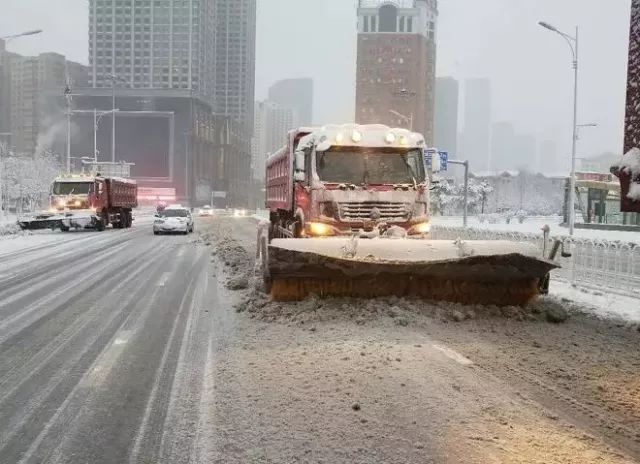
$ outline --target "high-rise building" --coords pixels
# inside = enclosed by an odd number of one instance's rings
[[[359,5],[356,98],[356,121],[360,123],[381,123],[393,126],[402,126],[423,133],[428,144],[433,144],[433,128],[435,93],[436,29],[438,13],[437,0],[399,0],[392,2],[385,0],[360,0]]]
[[[537,143],[534,136],[525,134],[515,135],[514,144],[515,153],[514,158],[514,162],[519,170],[525,169],[531,171],[537,171],[538,166],[537,149]]]
[[[0,38],[0,141],[11,146],[11,68],[13,63],[20,55],[6,51],[5,42]]]
[[[56,136],[63,136],[52,131],[52,121],[47,121],[44,115],[48,112],[47,99],[48,94],[62,94],[67,76],[78,85],[86,85],[88,81],[88,68],[82,64],[64,60],[64,56],[54,53],[44,53],[33,57],[7,52],[4,41],[0,40],[0,139],[19,152],[32,153],[37,149],[39,136],[47,149],[46,143]]]
[[[215,102],[214,109],[216,113],[229,115],[245,126],[248,135],[251,137],[254,115],[255,61],[256,22],[256,0],[210,0],[215,10]]]
[[[36,150],[42,115],[42,108],[45,92],[55,90],[62,92],[66,78],[65,71],[65,57],[55,53],[44,53],[36,57],[22,57],[14,62],[11,69],[11,123],[12,143],[19,152],[32,153]]]
[[[270,87],[268,94],[268,100],[282,106],[294,109],[297,115],[296,125],[303,126],[311,126],[313,122],[313,90],[314,92],[313,80],[309,78],[297,78],[295,79],[288,79],[279,81]]]
[[[145,0],[127,1],[105,0],[89,0],[89,60],[91,68],[91,87],[111,87],[110,74],[119,78],[118,87],[149,88],[189,89],[207,101],[212,101],[215,79],[214,69],[215,37],[216,24],[214,6],[217,2],[201,0]]]
[[[490,170],[498,171],[511,170],[517,169],[518,165],[515,144],[515,130],[513,124],[509,122],[497,122],[492,125],[491,146],[491,161]]]
[[[264,181],[265,173],[265,164],[267,157],[285,145],[287,133],[297,125],[295,111],[291,108],[285,107],[270,101],[262,101],[255,104],[254,136],[252,142],[252,156],[253,176],[255,180]]]
[[[435,107],[434,122],[434,145],[440,149],[448,152],[452,154],[457,154],[458,122],[459,86],[457,80],[451,77],[441,77],[436,79]]]
[[[135,176],[144,187],[174,187],[178,198],[184,201],[201,202],[208,192],[226,192],[228,200],[242,205],[241,196],[246,193],[250,178],[250,147],[254,97],[256,0],[89,0],[89,24],[91,88],[73,101],[78,111],[111,110],[115,97],[115,106],[121,110],[100,125],[98,145],[102,147],[101,155],[109,159],[132,161],[136,158]],[[223,150],[224,145],[216,137],[226,131],[237,146],[236,150]],[[138,131],[135,135],[128,132],[135,118]],[[155,144],[159,138],[164,140],[161,151]],[[136,150],[130,148],[141,142],[148,144]]]
[[[545,140],[540,143],[539,152],[539,162],[538,171],[549,174],[562,171],[563,164],[558,156],[557,143],[552,140]]]
[[[463,156],[471,162],[472,170],[481,171],[488,170],[491,163],[489,155],[491,126],[491,87],[489,79],[479,78],[481,79],[466,79],[465,84],[464,132],[464,137]]]

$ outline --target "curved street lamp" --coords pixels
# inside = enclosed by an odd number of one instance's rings
[[[579,31],[576,25],[575,37],[559,30],[554,26],[541,20],[538,24],[542,27],[558,34],[567,42],[571,50],[573,60],[572,64],[574,71],[574,101],[573,124],[572,158],[570,180],[569,205],[569,234],[573,236],[575,227],[575,198],[576,176],[576,161],[577,151],[578,129],[577,116],[578,94],[578,60],[579,42],[578,37]]]
[[[4,40],[8,41],[17,38],[27,36],[35,35],[39,34],[43,32],[41,29],[35,29],[37,30],[33,30],[20,33],[6,36],[2,36],[1,35],[0,40]]]

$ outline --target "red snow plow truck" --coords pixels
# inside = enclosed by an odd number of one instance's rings
[[[434,174],[425,164],[425,141],[422,135],[405,130],[379,125],[360,125],[349,124],[295,130],[289,133],[285,146],[266,161],[266,203],[270,221],[262,223],[258,238],[258,250],[265,286],[276,301],[300,300],[311,294],[326,296],[349,296],[371,298],[390,295],[460,302],[505,305],[523,305],[547,290],[549,272],[558,265],[543,255],[542,249],[527,243],[492,241],[431,240],[430,229],[429,194]]]
[[[23,230],[48,229],[60,229],[66,232],[73,228],[78,229],[90,228],[102,231],[110,224],[115,228],[130,228],[133,222],[132,209],[138,206],[137,193],[137,184],[134,180],[112,177],[72,175],[57,178],[52,185],[48,212],[44,211],[31,217],[23,217],[17,222]]]

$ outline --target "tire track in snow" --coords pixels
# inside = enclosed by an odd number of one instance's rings
[[[188,253],[176,267],[172,284],[166,288],[153,286],[159,274],[154,275],[154,279],[145,281],[153,297],[144,299],[147,317],[141,317],[139,313],[122,323],[107,346],[60,410],[60,414],[50,422],[48,429],[34,443],[24,462],[66,462],[67,457],[71,455],[79,462],[126,462],[133,447],[136,434],[149,401],[153,401],[152,410],[148,420],[150,441],[144,441],[144,448],[158,446],[165,420],[169,395],[173,384],[180,350],[180,345],[193,299],[193,293],[200,269],[194,265],[193,253]],[[125,329],[128,334],[126,342],[116,347],[113,343]],[[157,395],[150,394],[155,387]]]
[[[105,347],[105,343],[117,332],[118,328],[137,308],[139,299],[147,290],[139,285],[140,281],[129,281],[130,293],[128,297],[123,299],[120,311],[107,311],[109,306],[101,306],[97,316],[76,339],[72,340],[60,353],[54,362],[44,363],[41,369],[32,374],[29,382],[9,396],[5,397],[0,405],[0,417],[6,418],[0,424],[0,462],[17,462],[19,454],[15,454],[19,449],[29,445],[29,437],[41,430],[48,417],[55,413],[59,406],[68,396],[68,392],[76,386],[80,376],[86,372],[86,366],[93,362],[100,351]],[[89,293],[85,297],[88,302],[101,299],[96,295]],[[129,270],[125,268],[116,278],[125,276]],[[81,302],[74,308],[85,310]],[[69,307],[69,317],[73,317],[73,307]],[[154,265],[156,260],[151,260],[146,267]],[[102,291],[102,285],[93,290],[97,292]],[[110,280],[106,280],[105,288],[110,285]]]
[[[60,330],[52,339],[45,336],[52,331],[50,325],[41,321],[35,322],[40,327],[35,327],[28,333],[18,333],[8,343],[0,344],[0,349],[4,354],[4,359],[11,361],[6,364],[0,359],[0,405],[3,399],[11,394],[11,390],[17,387],[46,364],[50,364],[55,357],[68,346],[76,342],[75,338],[81,332],[96,324],[96,320],[113,297],[102,290],[108,289],[112,292],[129,294],[135,284],[135,279],[155,263],[158,259],[147,262],[140,266],[134,258],[130,263],[106,279],[102,279],[102,274],[96,278],[100,284],[93,292],[86,294],[81,293],[83,301],[75,306],[76,310],[67,314],[58,314]],[[112,287],[112,283],[116,282],[122,277],[126,277]],[[101,295],[96,297],[95,301],[90,301],[94,294]],[[88,309],[83,308],[83,302],[87,302]],[[65,301],[62,306],[68,306],[68,301]]]

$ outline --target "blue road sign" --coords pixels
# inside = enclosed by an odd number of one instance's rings
[[[442,151],[437,151],[434,149],[426,149],[424,154],[425,158],[426,165],[430,167],[432,164],[432,159],[436,152],[437,152],[440,157],[441,163],[441,171],[448,171],[448,162],[449,156],[448,152]]]

